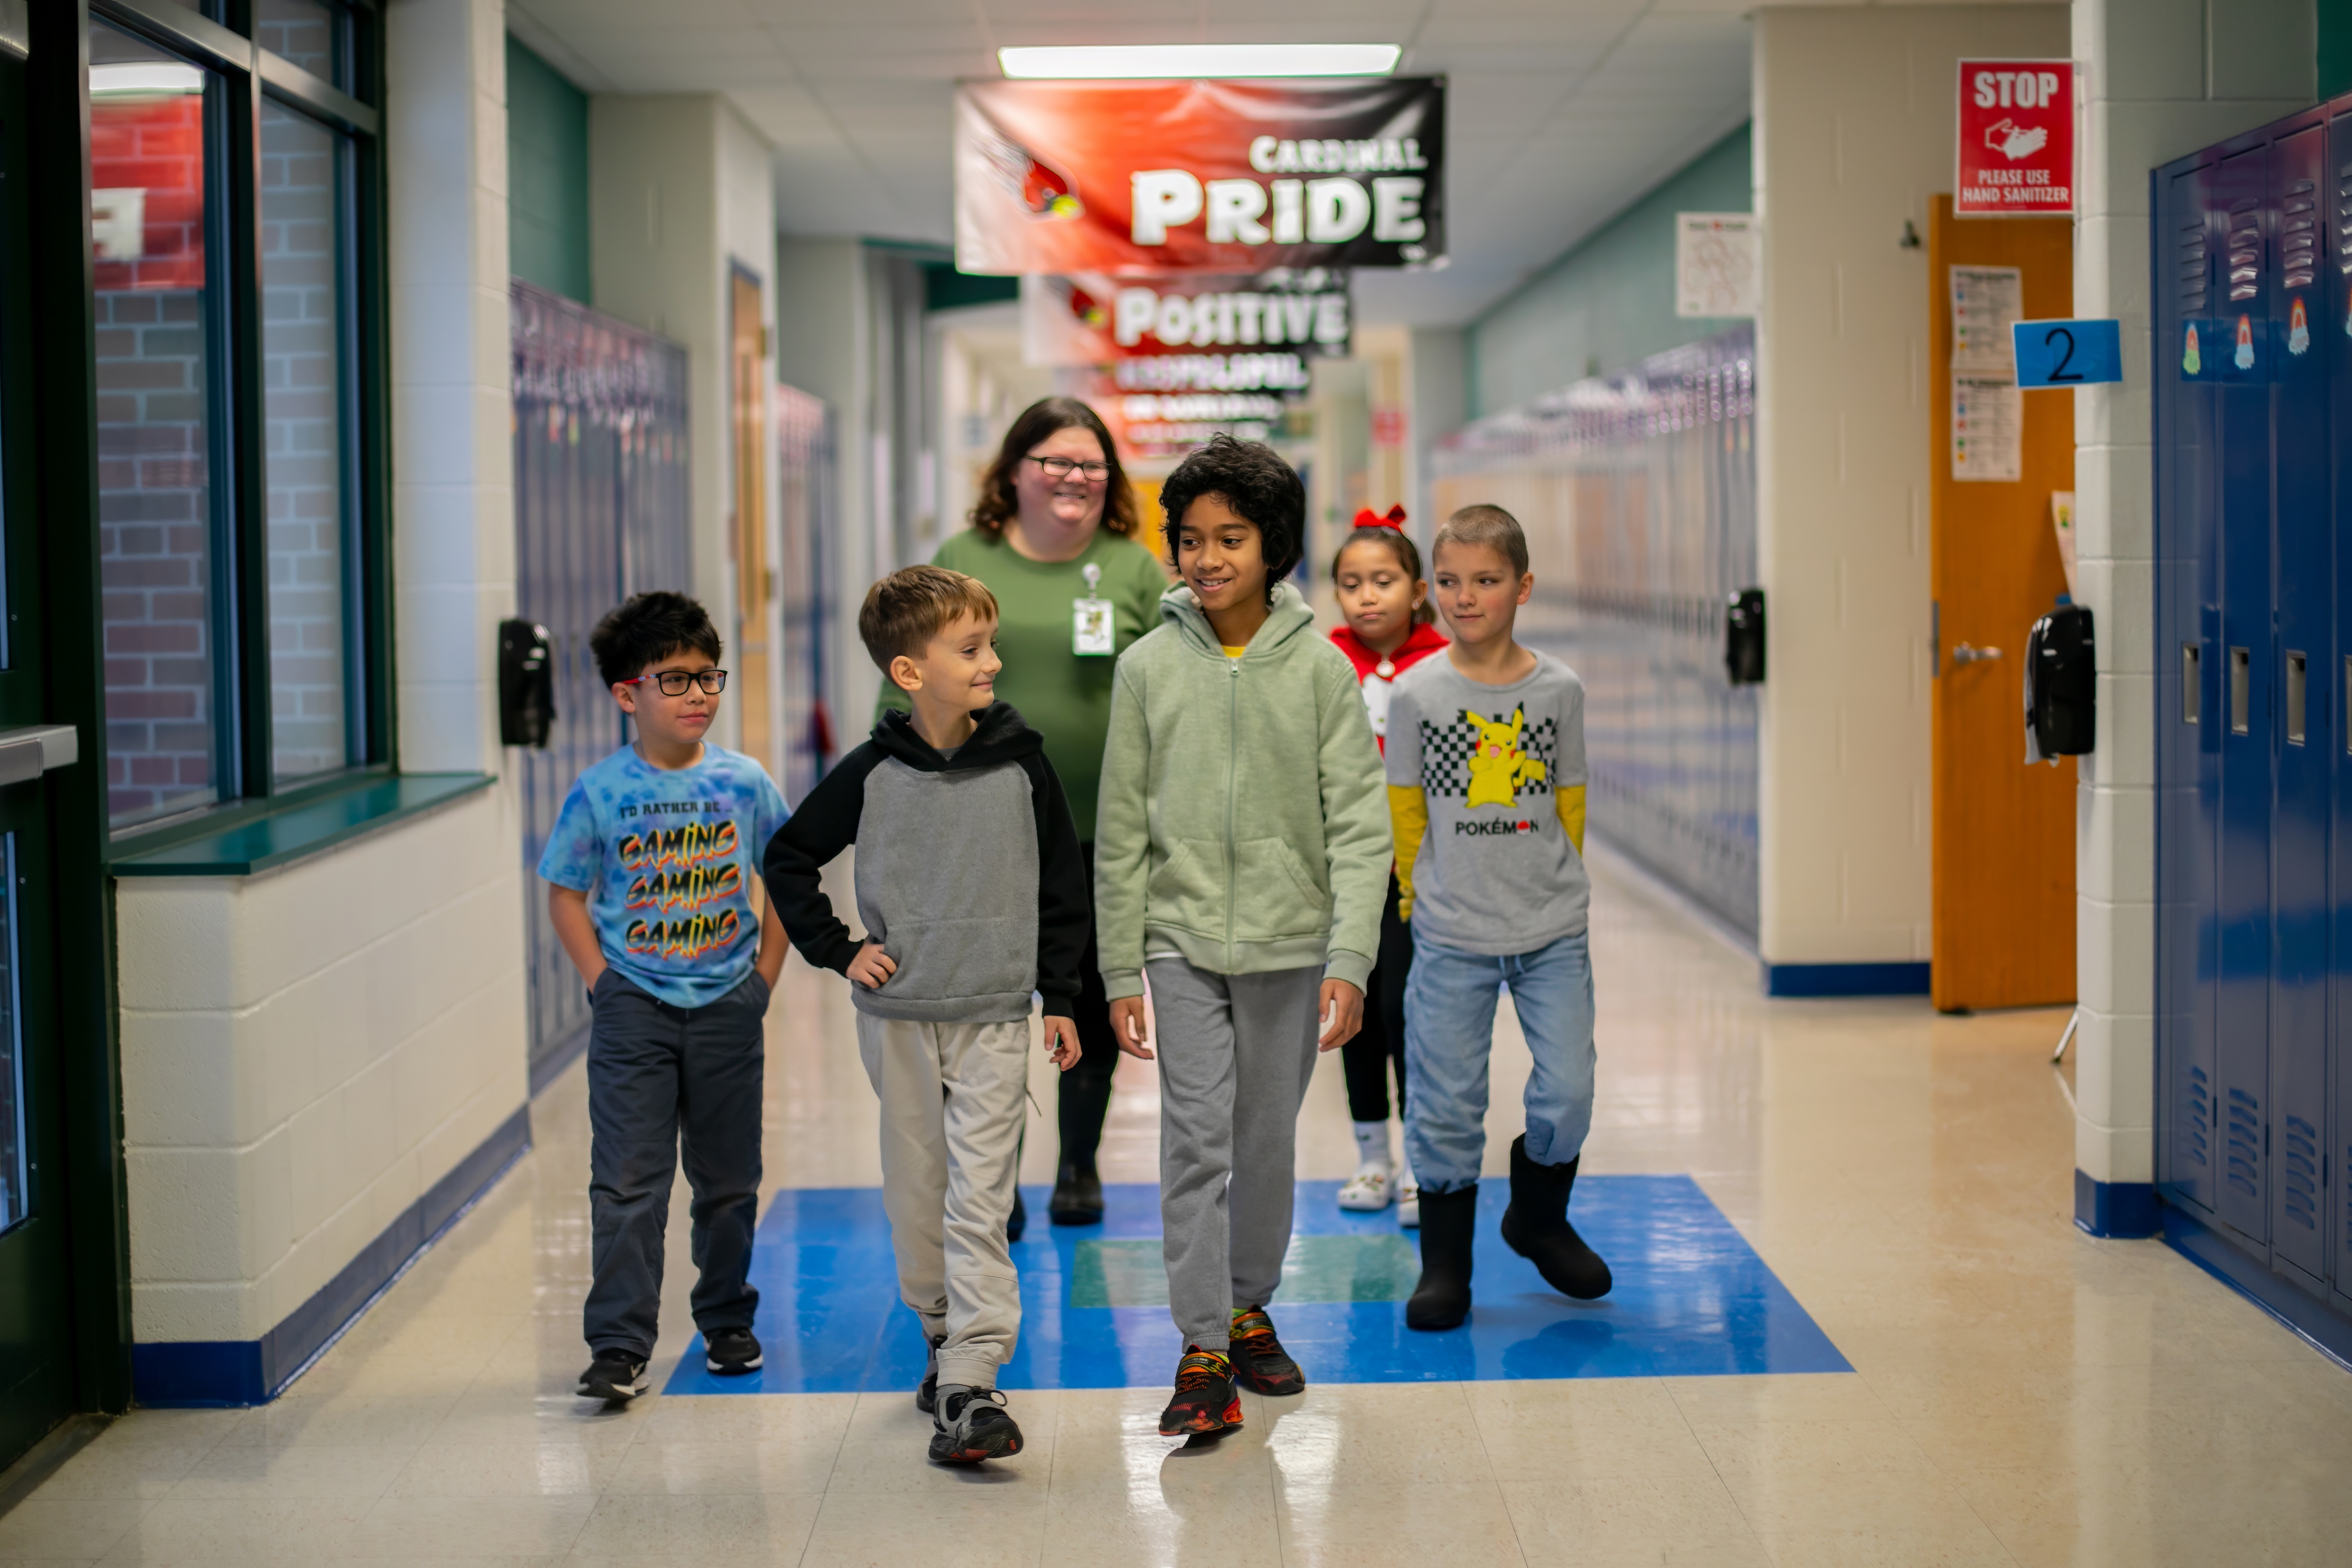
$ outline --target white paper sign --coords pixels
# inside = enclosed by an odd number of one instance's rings
[[[1760,231],[1754,214],[1684,213],[1676,214],[1676,315],[1685,318],[1729,318],[1756,316],[1760,308]]]
[[[2015,385],[2015,368],[2012,327],[2022,319],[2021,269],[2011,267],[1952,267],[1948,270],[1953,337],[1951,367],[1955,374],[1993,379]]]
[[[1956,372],[1953,377],[1951,407],[1952,476],[1956,481],[2018,482],[2021,477],[2022,393],[2012,382],[1994,378],[1966,376]]]

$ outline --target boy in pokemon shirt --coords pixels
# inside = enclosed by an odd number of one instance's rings
[[[1595,1071],[1593,994],[1587,931],[1590,884],[1581,856],[1587,779],[1580,679],[1561,661],[1516,643],[1512,624],[1534,587],[1521,528],[1502,508],[1484,505],[1459,510],[1438,533],[1433,554],[1433,596],[1454,641],[1398,678],[1391,705],[1384,751],[1402,915],[1412,935],[1412,959],[1405,991],[1408,1155],[1421,1188],[1422,1277],[1405,1309],[1410,1328],[1453,1329],[1468,1315],[1478,1176],[1483,1163],[1492,1029],[1499,987],[1508,987],[1534,1061],[1525,1092],[1525,1134],[1511,1145],[1510,1203],[1501,1223],[1505,1243],[1535,1262],[1546,1281],[1570,1298],[1595,1299],[1612,1288],[1610,1270],[1567,1221],[1567,1209],[1591,1117]]]

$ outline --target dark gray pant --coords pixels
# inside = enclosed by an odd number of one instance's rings
[[[694,1320],[704,1334],[753,1325],[759,1293],[747,1282],[761,1181],[764,1050],[762,1023],[771,991],[756,971],[727,996],[696,1009],[664,1003],[609,967],[595,986],[588,1067],[591,1124],[592,1281],[583,1309],[584,1338],[594,1354],[613,1348],[649,1359],[656,1339],[669,1199],[680,1153],[692,1194],[690,1251],[699,1275],[691,1297]]]
[[[1230,976],[1205,971],[1173,955],[1147,957],[1162,1103],[1161,1176],[1163,1249],[1172,1318],[1187,1343],[1206,1350],[1227,1351],[1234,1307],[1266,1305],[1278,1285],[1292,1229],[1296,1123],[1318,1056],[1321,966]]]

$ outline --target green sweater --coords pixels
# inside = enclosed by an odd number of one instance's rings
[[[1116,649],[1122,653],[1158,623],[1158,601],[1169,582],[1153,555],[1134,541],[1102,528],[1081,555],[1065,562],[1039,562],[1022,556],[998,536],[970,528],[942,542],[932,563],[976,578],[990,589],[1001,606],[998,648],[1003,665],[994,686],[997,698],[1011,705],[1044,738],[1045,754],[1063,786],[1080,841],[1093,841],[1099,771],[1109,719],[1115,656],[1075,654],[1073,604],[1087,593],[1083,569],[1091,563],[1101,569],[1097,594],[1112,602]],[[908,698],[885,677],[877,710],[908,708]]]
[[[1242,658],[1228,659],[1188,588],[1171,588],[1159,601],[1163,622],[1118,659],[1108,746],[1103,758],[1096,843],[1096,911],[1099,958],[1110,998],[1139,995],[1144,957],[1173,948],[1197,967],[1226,975],[1314,967],[1362,988],[1374,961],[1391,850],[1381,759],[1349,657],[1318,632],[1303,597],[1287,582]]]

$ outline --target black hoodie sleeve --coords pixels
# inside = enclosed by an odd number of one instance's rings
[[[1046,1015],[1072,1017],[1081,990],[1081,964],[1092,919],[1090,889],[1073,819],[1057,777],[1040,750],[1020,758],[1031,784],[1039,855],[1039,886],[1036,985]]]
[[[882,753],[869,741],[850,752],[813,789],[765,847],[762,869],[766,888],[790,940],[811,965],[843,974],[861,946],[837,915],[821,886],[822,868],[856,842],[863,808],[866,779],[882,759]]]

